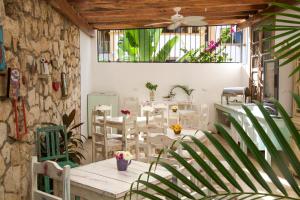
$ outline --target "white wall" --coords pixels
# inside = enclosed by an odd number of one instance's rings
[[[120,98],[133,96],[138,97],[141,101],[148,100],[148,92],[144,85],[148,81],[159,84],[156,94],[156,98],[159,99],[168,94],[171,86],[177,84],[187,85],[192,88],[197,89],[194,93],[194,103],[206,103],[211,105],[211,122],[214,118],[214,114],[213,103],[220,102],[220,96],[223,88],[233,86],[248,86],[248,76],[245,69],[239,64],[227,63],[229,64],[204,64],[170,63],[101,63],[97,62],[97,53],[96,38],[90,39],[81,36],[82,42],[86,46],[86,39],[92,45],[91,56],[91,66],[89,78],[90,78],[90,82],[86,83],[82,80],[82,89],[90,92],[103,91],[113,91],[119,94]],[[177,91],[179,100],[185,98],[183,94],[179,91]],[[87,92],[82,92],[82,99],[86,99]],[[87,53],[83,48],[82,53],[87,54]],[[83,70],[87,70],[83,66]],[[81,108],[84,108],[83,103]],[[86,113],[86,109],[85,111],[81,113]]]
[[[87,136],[87,94],[91,92],[90,87],[91,89],[91,68],[92,64],[91,53],[92,47],[91,43],[92,41],[89,36],[87,36],[84,32],[80,31],[80,55],[81,75],[81,121],[85,123],[83,125],[81,128],[81,133],[86,136]]]

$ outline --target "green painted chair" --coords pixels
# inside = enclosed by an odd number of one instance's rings
[[[59,165],[59,166],[63,168],[64,166],[68,165],[72,168],[79,166],[79,165],[69,160],[69,157],[67,145],[68,145],[66,131],[64,126],[57,125],[53,126],[44,127],[40,128],[37,128],[36,135],[36,145],[37,151],[38,161],[41,162],[49,160],[56,161]],[[45,185],[44,191],[48,193],[52,193],[52,191],[49,177],[45,176],[44,179],[44,187]]]

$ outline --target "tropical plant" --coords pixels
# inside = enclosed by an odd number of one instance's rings
[[[86,139],[86,137],[77,132],[76,129],[80,127],[84,123],[74,124],[74,119],[76,114],[76,110],[74,109],[69,113],[71,114],[63,114],[62,119],[63,124],[66,128],[66,132],[61,131],[60,134],[60,140],[59,138],[60,148],[61,154],[65,153],[65,143],[64,139],[66,133],[67,139],[67,148],[69,156],[69,160],[75,163],[80,164],[80,161],[85,158],[79,150],[83,150],[83,139]],[[46,141],[45,137],[41,134],[41,154],[45,156],[47,155]],[[43,125],[56,125],[58,124],[50,123],[43,123]]]
[[[193,49],[189,51],[185,49],[180,49],[185,53],[180,59],[179,57],[178,62],[187,62],[191,63],[196,62],[204,63],[217,62],[215,63],[225,62],[226,60],[230,60],[230,58],[228,58],[228,54],[225,52],[226,48],[226,43],[230,42],[232,39],[232,34],[234,33],[234,29],[235,28],[231,27],[230,28],[226,28],[221,31],[221,35],[217,42],[213,40],[209,42],[208,47],[203,46],[199,47],[201,48]],[[220,45],[223,44],[225,45]]]
[[[156,91],[156,90],[158,86],[157,84],[154,84],[150,82],[147,82],[145,85],[145,87],[151,91]]]
[[[171,98],[175,96],[176,94],[175,92],[174,94],[174,89],[179,88],[183,90],[187,95],[187,96],[191,96],[193,92],[195,89],[192,89],[187,86],[183,85],[174,85],[170,90],[169,94],[163,98]]]
[[[141,174],[136,182],[133,183],[127,197],[133,195],[139,195],[148,199],[158,200],[161,199],[211,199],[239,199],[248,200],[261,199],[265,197],[271,197],[271,199],[300,199],[300,189],[296,179],[292,174],[292,169],[299,177],[300,173],[300,161],[296,156],[293,150],[300,147],[300,136],[298,131],[287,113],[279,102],[274,100],[274,104],[278,110],[289,132],[296,143],[296,147],[291,147],[274,120],[260,102],[257,105],[282,150],[283,154],[280,154],[274,143],[254,115],[246,105],[242,107],[271,156],[278,171],[275,170],[266,160],[257,147],[245,131],[242,126],[233,116],[229,116],[229,120],[251,153],[254,160],[250,158],[242,150],[232,137],[230,133],[221,125],[217,124],[215,126],[222,136],[230,149],[224,147],[219,141],[214,134],[204,131],[207,138],[213,147],[223,158],[225,162],[220,161],[215,152],[213,152],[202,142],[193,136],[190,137],[191,141],[181,140],[176,142],[187,152],[194,162],[185,160],[173,147],[163,151],[168,154],[170,159],[175,159],[180,165],[184,169],[185,173],[172,165],[159,158],[151,166],[148,172]],[[156,163],[163,167],[173,175],[172,180],[168,180],[155,173],[155,169]],[[156,179],[159,184],[152,184],[148,181],[150,177]],[[279,177],[279,173],[289,184],[283,184]],[[300,106],[299,96],[295,99]]]
[[[300,44],[300,8],[297,6],[291,5],[287,3],[279,3],[275,2],[277,3],[272,3],[272,5],[292,12],[281,12],[267,13],[264,15],[275,17],[275,23],[271,25],[267,25],[263,26],[263,31],[278,31],[280,33],[266,39],[269,40],[276,40],[281,41],[271,47],[271,50],[277,59],[286,59],[280,63],[280,67],[286,65],[300,58],[300,50],[299,52]],[[291,72],[290,76],[300,71],[300,64]],[[300,2],[299,0],[295,0],[295,2]]]
[[[131,30],[125,30],[123,36],[119,39],[118,44],[118,53],[120,61],[147,62],[165,62],[169,57],[171,51],[177,42],[179,37],[176,36],[169,40],[159,49],[159,45],[160,37],[163,29],[133,29]]]
[[[80,150],[84,150],[83,145],[83,139],[87,140],[86,139],[86,137],[75,130],[81,127],[84,123],[82,123],[74,124],[75,114],[76,116],[76,110],[74,109],[69,113],[71,114],[64,114],[62,117],[63,125],[64,125],[66,129],[66,133],[62,132],[61,131],[61,135],[63,138],[63,134],[67,134],[68,149],[69,159],[74,162],[80,164],[80,161],[85,158],[81,152],[80,151]]]

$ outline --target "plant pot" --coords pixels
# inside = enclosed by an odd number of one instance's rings
[[[117,159],[117,166],[118,171],[126,171],[129,165],[131,164],[131,159],[130,161],[122,159],[118,159],[120,160]]]
[[[177,112],[177,108],[172,108],[172,110],[175,114]]]
[[[175,131],[174,129],[174,134],[179,135],[181,133],[181,129],[180,131]]]
[[[154,101],[155,99],[155,95],[154,91],[150,91],[149,96],[150,101]]]

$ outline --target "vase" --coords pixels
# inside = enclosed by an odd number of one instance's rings
[[[131,163],[131,159],[130,161],[122,159],[117,159],[117,167],[118,171],[126,171],[128,167]]]
[[[154,91],[151,90],[149,94],[150,101],[154,101],[155,99],[155,95]]]

